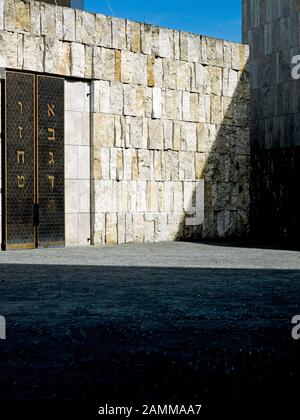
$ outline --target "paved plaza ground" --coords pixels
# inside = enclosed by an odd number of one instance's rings
[[[188,402],[211,403],[224,400],[272,400],[288,398],[295,402],[300,400],[299,388],[300,370],[300,342],[291,338],[291,318],[300,312],[300,252],[234,246],[229,244],[163,243],[99,248],[77,248],[8,252],[0,252],[0,314],[7,318],[7,340],[0,340],[0,399],[68,399],[125,402]]]

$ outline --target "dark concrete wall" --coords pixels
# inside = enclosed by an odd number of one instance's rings
[[[294,80],[291,75],[292,67],[292,57],[300,54],[300,0],[243,0],[243,42],[250,45],[251,107],[251,146],[252,166],[251,199],[252,204],[251,217],[251,229],[253,235],[265,238],[281,238],[298,239],[300,231],[300,190],[298,185],[300,166],[300,80]]]

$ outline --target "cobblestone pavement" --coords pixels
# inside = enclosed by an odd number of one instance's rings
[[[227,246],[215,244],[166,243],[162,244],[129,245],[101,248],[85,248],[7,252],[0,253],[0,314],[7,318],[7,340],[0,340],[0,399],[76,399],[104,401],[199,402],[269,398],[290,398],[292,402],[299,401],[300,357],[300,342],[291,339],[292,317],[300,312],[300,252]]]

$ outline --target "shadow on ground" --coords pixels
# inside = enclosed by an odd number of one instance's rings
[[[294,402],[300,400],[299,388],[300,370],[300,343],[291,339],[291,318],[299,312],[300,274],[299,270],[228,269],[125,267],[2,264],[0,276],[0,313],[7,318],[7,340],[0,340],[0,399],[46,399],[87,400],[123,402],[189,402],[206,403],[220,401],[287,398]]]

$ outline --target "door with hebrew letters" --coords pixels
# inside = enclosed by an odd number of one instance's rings
[[[55,77],[42,76],[26,73],[7,71],[6,74],[4,91],[5,111],[4,126],[5,138],[3,151],[4,155],[4,167],[3,188],[4,192],[3,209],[3,249],[15,249],[57,246],[63,246],[65,241],[64,227],[65,223],[64,212],[64,79]]]

